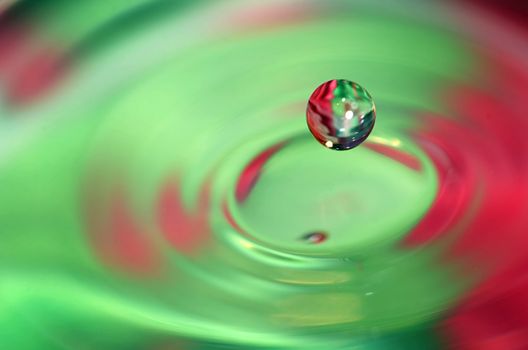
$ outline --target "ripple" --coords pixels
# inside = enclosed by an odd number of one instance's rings
[[[76,339],[88,339],[86,346],[97,348],[161,348],[168,344],[188,349],[251,348],[296,349],[409,348],[434,348],[441,337],[454,346],[479,346],[509,331],[515,344],[524,342],[527,321],[512,309],[524,306],[526,253],[528,150],[524,107],[528,92],[528,73],[517,57],[476,32],[467,33],[448,7],[435,14],[432,2],[405,16],[390,7],[363,4],[275,1],[268,4],[242,3],[166,7],[155,5],[144,24],[107,39],[104,33],[142,15],[124,5],[88,24],[71,23],[71,32],[59,45],[72,59],[66,71],[37,88],[29,100],[5,101],[0,127],[13,145],[0,170],[0,226],[7,228],[0,238],[5,275],[0,294],[14,323],[5,327],[46,334],[38,343],[78,349]],[[305,126],[305,105],[313,87],[337,76],[365,83],[377,104],[377,126],[365,143],[348,152],[331,152],[315,142]],[[48,5],[48,14],[31,26],[50,27],[44,42],[59,41],[51,19],[61,18],[58,5]],[[495,324],[498,315],[511,317],[511,330]],[[20,16],[33,14],[31,5]],[[107,330],[98,338],[96,328]]]

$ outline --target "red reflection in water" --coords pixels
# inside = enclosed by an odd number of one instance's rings
[[[140,227],[134,214],[130,207],[130,202],[123,190],[115,190],[107,200],[93,196],[89,199],[87,207],[88,221],[88,233],[96,252],[104,263],[121,271],[141,276],[158,275],[162,268],[161,256],[153,243],[146,230]]]
[[[61,44],[38,34],[38,30],[30,25],[22,23],[0,25],[0,86],[3,84],[8,103],[13,106],[23,106],[35,102],[49,94],[59,83],[65,77],[70,65],[70,58],[65,54],[66,50]]]
[[[157,213],[160,228],[165,237],[178,252],[187,253],[194,253],[204,246],[209,236],[210,231],[208,222],[209,204],[209,187],[205,186],[202,190],[198,198],[195,210],[189,210],[185,208],[180,189],[180,182],[176,179],[172,179],[166,183],[161,192],[159,197]]]
[[[257,182],[260,176],[263,167],[269,159],[285,145],[284,142],[276,145],[267,149],[254,158],[244,169],[239,177],[235,192],[235,195],[238,202],[242,202],[246,200],[247,197]]]
[[[525,134],[528,129],[528,117],[525,106],[528,99],[528,74],[516,60],[503,53],[483,53],[489,60],[483,70],[486,74],[481,88],[466,86],[449,87],[444,104],[451,107],[454,118],[430,115],[424,117],[424,127],[416,134],[416,138],[436,165],[440,181],[438,194],[432,208],[407,239],[405,244],[410,246],[441,238],[456,238],[448,254],[449,259],[463,262],[461,271],[469,271],[480,276],[486,276],[476,287],[469,291],[443,324],[441,330],[448,338],[449,347],[455,349],[491,349],[495,350],[526,349],[528,341],[528,139]]]

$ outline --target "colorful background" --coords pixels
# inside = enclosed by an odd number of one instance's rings
[[[0,1],[0,349],[172,349],[181,350],[248,349],[285,350],[456,349],[503,350],[528,349],[528,115],[528,56],[527,7],[520,2],[476,1],[317,1],[313,0],[223,1],[110,0],[104,1]],[[334,152],[321,147],[306,128],[306,101],[318,85],[331,79],[351,79],[368,89],[377,106],[376,126],[366,142],[351,151]]]

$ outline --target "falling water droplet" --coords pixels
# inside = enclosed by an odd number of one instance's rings
[[[308,126],[314,137],[325,147],[336,150],[347,150],[356,147],[366,139],[374,127],[376,112],[374,103],[369,93],[357,83],[342,79],[327,81],[319,86],[312,94],[309,100],[306,113]]]
[[[326,233],[319,231],[315,231],[317,232],[311,232],[306,234],[302,236],[302,239],[307,242],[313,244],[319,244],[327,240],[328,236]]]

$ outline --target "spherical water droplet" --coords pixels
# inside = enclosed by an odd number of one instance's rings
[[[314,244],[318,244],[324,242],[327,238],[327,234],[323,232],[317,231],[318,232],[313,232],[306,234],[302,236],[302,239],[310,243]]]
[[[309,100],[306,113],[308,126],[312,134],[320,143],[328,148],[336,150],[347,150],[356,147],[366,139],[374,127],[376,112],[372,98],[368,92],[357,83],[342,79],[327,81],[319,86],[312,94]]]

